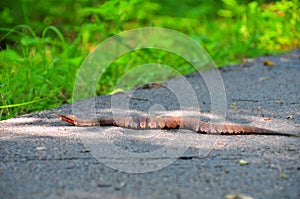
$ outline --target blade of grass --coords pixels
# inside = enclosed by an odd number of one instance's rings
[[[2,106],[0,106],[0,109],[10,108],[15,107],[23,106],[34,103],[45,100],[46,99],[39,99],[35,100],[27,102],[15,104],[6,105]]]

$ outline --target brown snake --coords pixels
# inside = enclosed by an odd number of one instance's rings
[[[104,117],[92,119],[84,119],[78,118],[73,115],[55,115],[62,120],[76,126],[84,127],[93,126],[114,126],[127,128],[132,129],[180,129],[185,129],[197,132],[197,133],[208,134],[234,135],[237,134],[251,134],[270,135],[287,136],[300,137],[300,135],[296,134],[278,132],[266,129],[250,126],[239,125],[221,124],[216,124],[202,121],[198,119],[194,118],[182,118],[178,117],[162,118],[142,118],[120,117]]]

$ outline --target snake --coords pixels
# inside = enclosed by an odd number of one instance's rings
[[[262,135],[270,135],[285,136],[300,137],[300,135],[291,133],[279,132],[262,128],[251,126],[231,124],[221,124],[206,122],[200,120],[196,118],[182,117],[122,117],[112,117],[108,116],[96,118],[86,119],[79,118],[74,115],[67,115],[59,114],[55,116],[59,118],[63,121],[75,126],[83,127],[100,126],[114,126],[132,129],[146,130],[149,129],[184,129],[196,132],[197,133],[206,134],[229,135],[253,134]]]

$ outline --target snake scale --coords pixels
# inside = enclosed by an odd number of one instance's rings
[[[62,114],[56,116],[64,121],[73,125],[82,127],[95,126],[114,126],[132,129],[181,129],[185,129],[204,134],[234,135],[241,134],[251,134],[270,135],[287,136],[300,137],[300,135],[288,133],[278,132],[266,129],[250,126],[239,125],[223,124],[219,124],[204,122],[196,118],[177,117],[159,118],[161,117],[153,118],[148,118],[116,117],[104,117],[92,119],[84,119],[78,118],[73,115],[60,115]]]

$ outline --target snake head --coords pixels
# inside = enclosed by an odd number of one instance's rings
[[[68,115],[56,114],[58,115],[54,115],[57,117],[61,119],[61,120],[73,125],[77,125],[76,118],[74,115]]]

